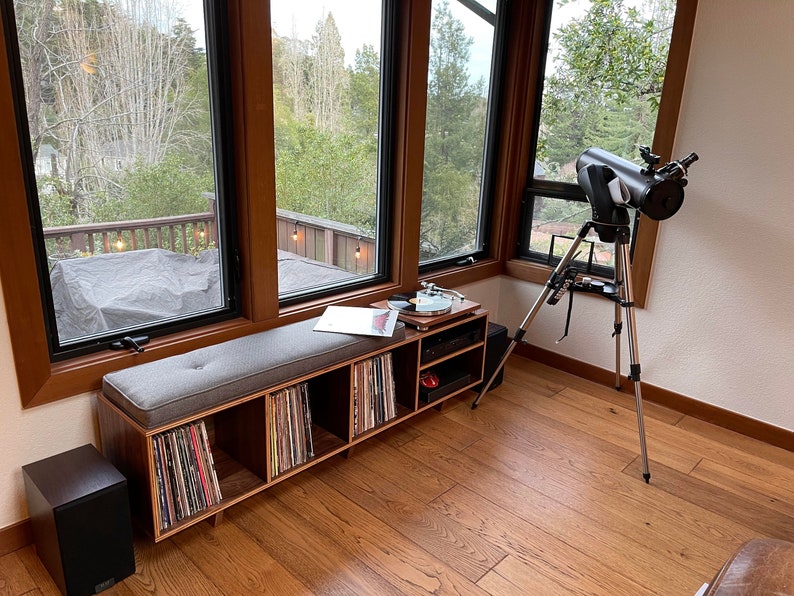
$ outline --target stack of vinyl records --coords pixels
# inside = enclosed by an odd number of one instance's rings
[[[354,437],[389,420],[396,416],[396,394],[393,373],[391,352],[377,356],[354,364]]]
[[[160,529],[162,530],[183,519],[219,503],[222,497],[206,430],[203,419],[153,436],[153,448],[158,487],[158,501],[160,513]]]
[[[267,396],[270,401],[271,473],[275,476],[297,465],[304,463],[314,455],[311,414],[308,391],[308,384],[302,383],[282,389]]]

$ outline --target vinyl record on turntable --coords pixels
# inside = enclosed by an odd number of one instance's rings
[[[432,316],[444,314],[450,311],[452,307],[452,301],[444,296],[431,296],[421,292],[408,292],[391,295],[388,299],[387,302],[388,307],[399,312],[416,316]]]

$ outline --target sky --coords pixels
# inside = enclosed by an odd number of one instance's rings
[[[309,41],[314,33],[317,22],[324,18],[330,11],[333,15],[340,33],[345,54],[345,65],[353,65],[356,50],[367,44],[379,49],[380,45],[380,0],[271,0],[271,22],[276,32],[281,36],[291,35],[294,29],[296,37]],[[488,80],[492,40],[489,32],[493,29],[470,11],[454,0],[449,3],[454,15],[463,22],[469,35],[475,39],[471,50],[470,73],[472,81],[482,76]],[[196,32],[197,40],[203,40],[203,0],[181,0],[185,18]],[[486,0],[481,3],[491,10],[495,10],[496,0]]]

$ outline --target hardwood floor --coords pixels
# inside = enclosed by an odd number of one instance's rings
[[[649,486],[642,479],[633,399],[613,390],[514,356],[508,364],[503,385],[487,394],[476,411],[470,410],[471,395],[411,419],[358,447],[349,458],[335,457],[229,509],[218,527],[203,522],[157,545],[140,536],[136,541],[137,573],[104,593],[112,594],[402,594],[443,593],[504,595],[627,594],[693,595],[743,541],[764,535],[794,541],[794,454],[645,402],[645,421],[652,477]],[[0,595],[59,593],[32,549],[28,547],[0,558]]]

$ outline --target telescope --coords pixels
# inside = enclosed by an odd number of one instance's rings
[[[697,154],[691,153],[682,159],[670,162],[656,170],[660,157],[652,154],[648,146],[640,146],[640,153],[647,166],[639,166],[600,148],[590,148],[582,153],[576,163],[579,183],[592,207],[592,219],[584,223],[568,249],[551,274],[543,290],[520,325],[489,379],[481,388],[470,408],[475,409],[483,395],[488,391],[516,345],[522,343],[525,333],[544,303],[555,305],[566,292],[570,297],[564,338],[568,332],[574,292],[585,292],[608,299],[615,304],[614,332],[616,361],[615,389],[621,388],[620,360],[621,353],[622,309],[626,312],[629,335],[630,372],[627,378],[634,383],[635,403],[638,425],[643,478],[647,484],[650,479],[642,406],[639,354],[637,344],[634,298],[629,244],[631,232],[627,206],[632,208],[654,220],[664,220],[674,215],[682,206],[689,165],[698,160]],[[602,242],[614,243],[614,279],[610,282],[585,277],[579,278],[579,269],[570,263],[576,258],[578,248],[592,230],[596,231]]]
[[[640,154],[646,164],[645,168],[599,148],[589,148],[580,155],[576,163],[579,183],[591,204],[596,231],[611,236],[608,227],[626,225],[630,222],[624,207],[631,207],[654,220],[661,221],[673,216],[680,208],[683,202],[689,166],[699,159],[696,153],[691,153],[682,159],[669,162],[657,170],[655,166],[660,162],[659,156],[652,154],[648,146],[639,146]],[[607,242],[612,240],[608,238],[601,239]]]

